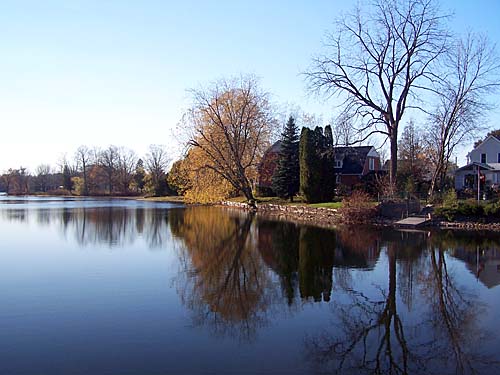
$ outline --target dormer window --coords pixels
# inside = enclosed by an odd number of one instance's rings
[[[482,153],[481,156],[481,163],[487,163],[487,160],[486,153]]]

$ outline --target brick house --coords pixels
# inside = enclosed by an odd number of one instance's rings
[[[373,146],[360,146],[354,147],[349,146],[345,147],[334,147],[335,163],[334,167],[338,186],[342,186],[351,190],[356,185],[361,184],[368,175],[373,175],[381,170],[381,166],[380,155]]]
[[[279,153],[281,149],[281,142],[277,141],[265,152],[263,156],[261,161],[258,166],[258,172],[257,191],[259,195],[264,196],[271,196],[275,194],[272,190],[272,178],[275,168],[276,170]]]
[[[359,146],[355,147],[334,147],[333,150],[335,157],[335,164],[331,166],[335,169],[338,188],[339,187],[350,190],[356,185],[363,183],[367,177],[381,171],[381,167],[380,156],[373,146]],[[257,190],[260,196],[273,195],[272,186],[272,177],[277,164],[281,147],[281,142],[277,141],[266,151],[258,168],[258,175]]]

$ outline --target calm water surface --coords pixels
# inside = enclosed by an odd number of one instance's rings
[[[0,197],[0,374],[305,374],[310,373],[475,374],[500,374],[500,235],[489,232],[403,232],[356,227],[328,230],[259,218],[242,212],[203,207],[184,207],[172,204],[117,200]]]

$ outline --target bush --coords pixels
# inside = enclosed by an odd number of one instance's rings
[[[447,208],[458,208],[458,203],[457,194],[455,190],[451,189],[444,194],[443,199],[443,206]]]
[[[469,200],[462,202],[459,203],[457,209],[457,213],[464,216],[482,216],[483,214],[483,207],[480,205],[474,200],[469,199]]]
[[[377,208],[374,204],[370,195],[363,191],[357,190],[351,194],[351,196],[347,197],[342,200],[342,206],[339,211],[343,218],[345,222],[354,223],[365,223],[371,220],[375,216],[377,212]]]
[[[486,204],[483,208],[484,214],[487,216],[496,217],[500,217],[500,203],[498,202],[494,203],[492,203]]]

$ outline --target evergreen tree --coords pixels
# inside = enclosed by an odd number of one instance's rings
[[[299,180],[300,182],[299,172],[298,128],[292,116],[290,116],[281,135],[281,150],[279,156],[278,163],[272,178],[272,188],[280,198],[286,198],[293,202],[293,197],[299,190]]]
[[[135,171],[134,176],[134,180],[136,187],[138,193],[142,193],[146,182],[145,180],[146,174],[144,167],[144,163],[142,159],[139,159],[137,162]]]
[[[63,168],[63,183],[64,189],[65,189],[71,192],[73,190],[73,186],[72,175],[71,171],[68,165],[66,163]]]
[[[304,127],[302,130],[299,147],[300,183],[300,189],[307,202],[312,203],[330,201],[333,197],[335,185],[333,143],[331,133],[331,127],[326,127],[324,136],[322,127],[318,127],[313,131]]]

